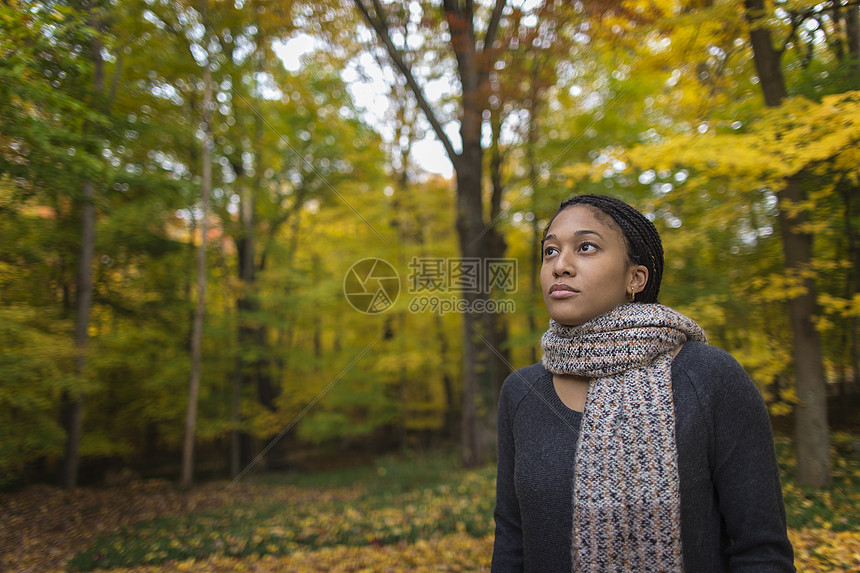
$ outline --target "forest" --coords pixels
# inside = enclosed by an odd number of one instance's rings
[[[831,482],[829,400],[857,404],[860,351],[860,30],[857,1],[754,0],[492,1],[280,0],[5,0],[0,6],[0,486],[10,490],[38,480],[74,487],[124,472],[185,482],[290,468],[308,457],[346,460],[354,455],[449,445],[468,469],[491,461],[498,389],[511,370],[536,362],[548,320],[537,281],[540,235],[560,202],[576,193],[601,193],[623,198],[647,214],[662,234],[667,261],[660,301],[699,321],[713,344],[732,352],[760,388],[772,415],[794,439],[799,483],[819,488]]]

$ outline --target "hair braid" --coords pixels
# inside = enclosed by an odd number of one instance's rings
[[[627,254],[631,262],[648,267],[649,275],[648,280],[643,290],[637,294],[635,302],[648,303],[656,303],[661,283],[664,263],[662,243],[658,232],[653,223],[640,212],[625,202],[610,196],[590,194],[586,194],[573,197],[561,203],[560,207],[549,223],[544,231],[544,238],[556,216],[566,208],[577,205],[585,205],[595,208],[599,213],[609,217],[620,230],[627,246]]]

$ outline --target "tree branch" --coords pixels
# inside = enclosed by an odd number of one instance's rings
[[[498,31],[503,11],[506,4],[506,0],[497,0],[492,13],[485,36],[483,47],[483,51],[490,49],[496,38]]]
[[[776,50],[780,57],[783,55],[793,40],[800,41],[797,37],[797,30],[811,15],[811,11],[806,11],[805,13],[797,14],[791,14],[791,28],[784,42],[780,49]]]
[[[452,163],[457,166],[459,155],[455,150],[451,141],[445,132],[434,111],[405,61],[391,39],[382,8],[378,0],[372,0],[375,15],[370,14],[368,7],[363,0],[354,0],[354,3],[366,21],[376,32],[378,38],[385,47],[388,54],[395,66],[402,74],[416,98],[418,105],[424,113],[436,136],[440,141],[445,149]]]
[[[795,37],[798,29],[809,19],[825,13],[826,11],[841,8],[857,6],[860,2],[860,0],[850,0],[842,3],[838,0],[834,0],[827,4],[815,6],[797,12],[791,11],[790,15],[791,29],[782,46],[776,51],[780,56],[787,50],[788,46]],[[765,13],[755,16],[755,20],[764,19]]]

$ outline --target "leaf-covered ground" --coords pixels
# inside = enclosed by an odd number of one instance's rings
[[[487,571],[492,550],[493,467],[469,472],[453,469],[452,457],[385,458],[357,471],[297,476],[270,476],[236,484],[210,483],[184,491],[165,481],[143,481],[120,487],[67,491],[40,485],[0,497],[0,571],[111,570],[117,572],[217,571],[329,571],[333,572],[386,571]],[[860,571],[860,459],[857,439],[843,435],[834,437],[834,484],[822,491],[798,487],[793,480],[794,463],[787,442],[778,442],[790,529],[799,571]]]
[[[242,485],[228,488],[226,483],[210,483],[185,492],[169,482],[152,480],[136,482],[126,486],[100,489],[80,488],[71,491],[40,485],[17,492],[0,494],[0,571],[61,571],[68,560],[101,539],[121,531],[136,523],[154,523],[160,520],[190,515],[220,507],[249,504],[263,498],[278,502],[300,498],[317,497],[321,500],[339,499],[344,503],[357,494],[349,489],[318,490],[285,486],[277,487]]]

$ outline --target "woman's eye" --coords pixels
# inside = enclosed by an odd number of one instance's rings
[[[597,250],[597,246],[595,244],[591,243],[584,243],[580,245],[579,250],[585,252],[591,252]]]
[[[558,250],[554,247],[549,246],[544,249],[544,255],[545,257],[549,256]]]

